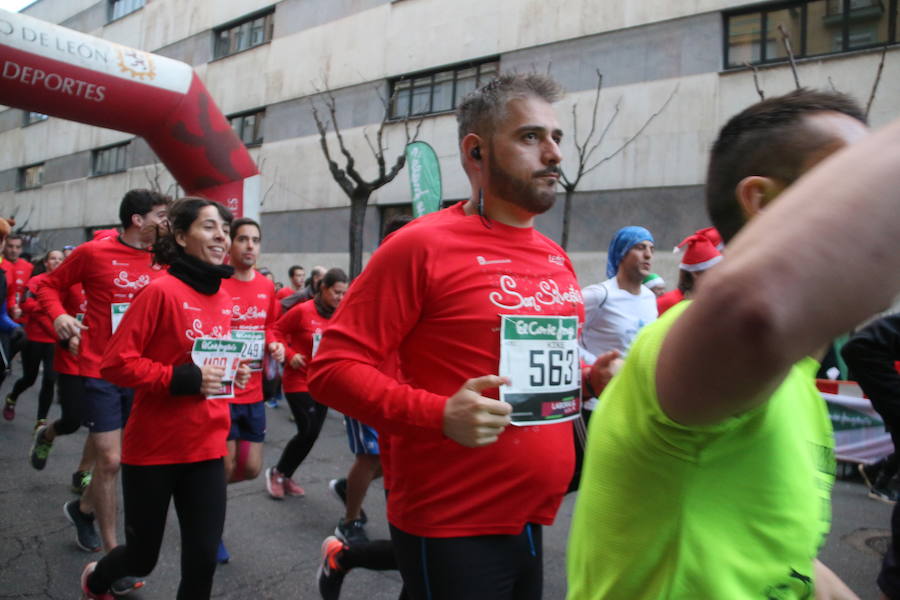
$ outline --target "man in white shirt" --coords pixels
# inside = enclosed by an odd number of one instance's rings
[[[654,293],[641,284],[650,272],[654,248],[654,238],[647,229],[637,226],[628,226],[619,230],[610,243],[607,264],[607,281],[585,287],[582,291],[585,309],[585,321],[582,333],[581,346],[583,357],[588,364],[592,364],[598,356],[615,349],[624,358],[638,330],[657,318],[656,298]],[[596,404],[596,398],[585,402],[584,408],[590,412]]]

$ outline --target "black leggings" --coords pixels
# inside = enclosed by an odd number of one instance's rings
[[[305,392],[286,393],[286,399],[293,414],[298,432],[287,444],[276,467],[279,472],[287,477],[291,477],[310,451],[319,436],[327,414],[328,408],[314,400],[310,394]]]
[[[37,419],[46,419],[53,399],[54,388],[56,380],[56,374],[53,368],[54,348],[55,344],[27,340],[21,349],[23,369],[23,375],[14,383],[10,396],[15,402],[21,394],[35,383],[42,362],[43,364],[43,373],[39,395]]]
[[[84,414],[84,393],[82,376],[60,373],[57,376],[58,387],[58,396],[61,408],[61,416],[52,424],[55,435],[67,435],[76,431],[82,425]]]
[[[542,567],[542,526],[528,523],[519,535],[494,535],[448,538],[427,538],[412,535],[390,526],[394,549],[406,592],[413,600],[454,600],[464,598],[468,600],[541,600],[543,578]]]
[[[174,498],[181,534],[181,580],[176,598],[180,600],[202,600],[210,597],[216,565],[216,551],[221,538],[225,519],[226,497],[223,459],[192,463],[146,466],[122,465],[122,479],[124,506],[126,543],[117,547],[100,560],[88,583],[92,591],[99,594],[107,591],[111,583],[125,576],[145,577],[156,565],[162,541],[170,499]]]

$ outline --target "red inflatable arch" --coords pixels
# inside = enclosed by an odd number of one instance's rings
[[[253,160],[190,66],[181,62],[120,45],[23,15],[0,10],[0,104],[137,135],[144,138],[186,193],[222,202],[238,216],[259,217],[259,175]]]

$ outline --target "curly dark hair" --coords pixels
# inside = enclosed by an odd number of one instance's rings
[[[173,203],[169,211],[169,229],[166,233],[161,232],[153,246],[152,250],[155,262],[159,264],[169,265],[185,255],[185,251],[177,242],[175,238],[177,233],[186,233],[197,218],[201,210],[208,206],[216,207],[222,219],[230,225],[234,219],[232,213],[223,205],[214,201],[198,197],[185,197]]]

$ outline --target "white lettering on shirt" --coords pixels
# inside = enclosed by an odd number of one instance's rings
[[[513,276],[503,275],[500,279],[500,291],[494,291],[489,294],[489,299],[494,305],[506,310],[513,310],[521,308],[530,308],[538,312],[542,311],[544,306],[563,305],[572,303],[583,304],[581,293],[574,285],[570,284],[568,290],[560,291],[558,283],[552,279],[548,279],[538,282],[538,291],[533,295],[524,295],[516,291],[518,284]]]

